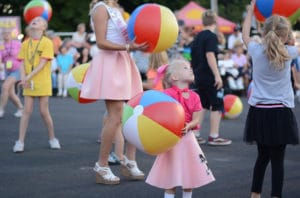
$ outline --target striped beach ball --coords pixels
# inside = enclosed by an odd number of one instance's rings
[[[51,19],[52,15],[52,9],[50,4],[45,0],[32,0],[25,6],[23,14],[25,22],[28,24],[32,21],[31,20],[39,16],[43,17],[46,21],[49,21]]]
[[[128,31],[129,39],[133,40],[137,43],[142,43],[147,42],[149,45],[148,52],[158,52],[163,51],[169,48],[174,44],[177,39],[179,30],[177,21],[175,16],[171,10],[167,7],[156,4],[152,4],[144,4],[136,8],[133,12],[128,22]]]
[[[130,100],[124,107],[123,117],[122,119],[124,136],[127,141],[136,146],[139,150],[152,155],[156,155],[166,151],[173,147],[178,142],[182,136],[182,130],[185,124],[185,115],[183,107],[173,98],[161,92],[153,90],[149,90],[139,94]]]
[[[225,94],[223,101],[224,99],[224,118],[231,119],[237,118],[242,112],[243,108],[243,105],[239,97],[235,95],[231,94],[227,94],[226,96]]]
[[[86,64],[79,65],[72,69],[70,73],[69,74],[66,85],[68,93],[73,99],[79,103],[89,103],[97,101],[95,100],[88,99],[82,98],[80,97],[81,89],[82,84],[87,70],[89,66],[89,63],[84,63]]]
[[[300,17],[300,1],[298,0],[256,0],[256,3],[254,12],[257,19],[262,22],[267,18],[275,14],[283,16],[288,17],[292,23],[295,23]]]

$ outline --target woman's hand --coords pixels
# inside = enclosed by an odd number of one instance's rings
[[[134,43],[130,43],[129,46],[129,50],[131,51],[138,50],[143,51],[147,51],[148,47],[149,47],[148,43],[144,42],[144,43],[139,44],[132,42]]]
[[[127,50],[131,51],[138,50],[143,51],[147,51],[148,47],[149,49],[149,44],[146,42],[142,42],[144,43],[139,44],[135,42],[136,38],[135,37],[133,41],[129,43],[129,49]]]

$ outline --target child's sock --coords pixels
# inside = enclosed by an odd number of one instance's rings
[[[192,190],[191,192],[187,192],[183,191],[182,194],[182,198],[192,198]]]
[[[218,136],[218,134],[217,133],[214,133],[210,134],[210,137],[215,138],[219,137]]]
[[[164,194],[164,198],[174,198],[176,196],[174,194],[170,194],[165,192]]]

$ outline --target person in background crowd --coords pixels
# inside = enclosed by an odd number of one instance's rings
[[[2,31],[3,43],[0,47],[0,65],[3,64],[5,73],[5,79],[2,85],[0,100],[0,119],[4,116],[6,106],[9,98],[12,99],[11,100],[18,109],[14,115],[16,117],[22,117],[23,105],[20,99],[16,93],[15,88],[16,82],[20,80],[20,71],[21,61],[19,61],[17,57],[19,52],[21,48],[21,43],[17,40],[13,40],[11,36],[12,32],[11,29],[5,28]]]

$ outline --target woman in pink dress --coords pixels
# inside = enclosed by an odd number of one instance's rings
[[[175,194],[175,187],[182,187],[183,191],[183,198],[192,198],[192,189],[205,185],[214,181],[215,179],[207,165],[207,161],[197,141],[193,132],[193,129],[197,128],[200,121],[200,112],[202,109],[201,103],[198,94],[193,91],[188,89],[190,83],[193,82],[194,78],[193,72],[188,62],[181,60],[175,60],[166,67],[164,78],[164,84],[170,86],[163,92],[172,97],[182,104],[185,111],[185,118],[186,124],[183,130],[183,137],[172,149],[164,153],[158,155],[147,178],[146,182],[159,188],[165,189],[164,198],[174,198]]]
[[[142,91],[142,84],[139,72],[135,64],[130,55],[129,51],[134,50],[147,50],[148,44],[137,44],[128,40],[127,25],[117,7],[117,0],[109,0],[97,1],[93,0],[91,3],[91,24],[95,33],[97,46],[100,48],[99,52],[94,56],[86,75],[81,92],[81,98],[97,99],[101,99],[105,101],[107,112],[107,117],[103,125],[101,138],[100,153],[99,159],[94,168],[96,172],[96,183],[107,184],[120,184],[120,179],[111,172],[108,163],[108,158],[115,135],[121,132],[121,121],[124,101],[128,100]],[[122,156],[121,161],[121,172],[123,176],[127,176],[133,179],[144,179],[144,173],[138,169],[135,159],[135,148],[131,145],[127,145],[126,155]]]

